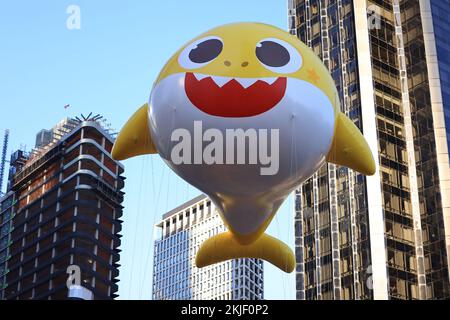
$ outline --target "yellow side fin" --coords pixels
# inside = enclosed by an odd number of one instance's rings
[[[116,160],[124,160],[136,156],[147,154],[151,154],[158,153],[150,135],[148,123],[148,104],[146,103],[134,113],[121,130],[114,144],[112,151],[112,157]]]
[[[207,239],[201,246],[196,256],[196,266],[200,268],[213,264],[231,259],[240,258],[258,258],[268,261],[282,270],[289,273],[293,271],[295,266],[295,258],[291,249],[284,243],[277,239],[266,234],[264,234],[251,244],[245,245],[240,244],[231,232],[224,232]]]
[[[327,161],[336,164],[348,167],[366,175],[373,175],[375,172],[375,163],[370,149],[364,137],[358,128],[346,115],[341,112],[340,111],[336,119],[334,136],[331,148],[326,158]]]

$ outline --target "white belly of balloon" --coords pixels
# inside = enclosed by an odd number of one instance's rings
[[[334,125],[334,111],[328,99],[323,92],[309,83],[295,79],[288,79],[286,93],[282,100],[270,110],[254,117],[236,118],[228,118],[212,116],[203,112],[191,103],[185,93],[183,79],[185,74],[174,74],[163,80],[153,89],[149,104],[151,134],[160,155],[177,174],[210,197],[218,207],[225,222],[234,234],[246,236],[259,230],[274,213],[292,190],[309,177],[323,164],[331,143]],[[166,126],[157,126],[162,122]]]

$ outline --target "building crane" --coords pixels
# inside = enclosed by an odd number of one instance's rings
[[[1,158],[0,163],[0,196],[3,195],[2,189],[3,185],[3,179],[5,170],[6,162],[6,157],[8,145],[9,135],[10,132],[9,129],[6,129],[4,135],[3,145]]]

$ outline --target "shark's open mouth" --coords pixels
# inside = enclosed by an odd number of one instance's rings
[[[186,73],[185,80],[185,90],[188,98],[198,109],[210,115],[225,117],[245,117],[256,116],[269,110],[279,103],[285,94],[287,82],[287,77],[269,78],[236,78],[206,75],[202,74]]]

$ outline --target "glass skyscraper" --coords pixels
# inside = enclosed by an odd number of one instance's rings
[[[205,195],[201,195],[163,215],[162,221],[155,226],[161,231],[161,238],[155,242],[153,274],[153,300],[263,300],[263,262],[258,259],[240,259],[230,260],[199,269],[195,265],[195,256],[201,244],[210,237],[219,233],[227,231],[213,203]]]
[[[450,150],[450,41],[449,37],[450,33],[450,1],[443,1],[435,0],[430,2],[430,7],[432,16],[431,20],[434,33],[430,36],[435,38],[429,40],[435,42],[436,50],[437,62],[439,69],[438,87],[440,86],[442,93],[442,101],[444,108],[446,133],[448,149]],[[428,19],[428,26],[430,29],[430,19]]]
[[[450,176],[448,146],[450,127],[449,35],[450,5],[448,1],[416,0],[288,0],[289,29],[319,55],[332,74],[340,96],[341,108],[362,131],[375,157],[377,174],[367,177],[346,168],[330,164],[325,165],[296,190],[295,212],[296,284],[297,299],[450,299],[449,280],[450,219]]]

